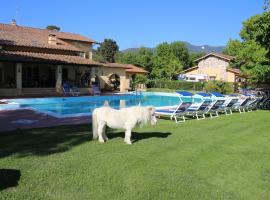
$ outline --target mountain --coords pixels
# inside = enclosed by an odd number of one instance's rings
[[[189,52],[194,53],[203,52],[207,53],[212,52],[216,52],[220,53],[224,50],[225,46],[216,46],[204,45],[196,46],[198,45],[193,45],[187,42],[182,41],[184,42],[182,43],[185,43],[187,48],[188,48]],[[125,53],[128,52],[138,52],[139,48],[129,48],[121,51]],[[154,48],[148,48],[154,51],[156,49]]]

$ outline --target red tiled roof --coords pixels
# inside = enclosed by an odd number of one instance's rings
[[[95,43],[95,41],[91,39],[85,37],[78,34],[63,32],[54,31],[46,29],[42,29],[12,25],[4,24],[0,24],[0,45],[24,46],[31,47],[45,48],[54,49],[60,49],[74,51],[81,51],[81,50],[70,44],[64,41],[65,40],[72,40],[89,43]],[[48,34],[52,34],[56,35],[57,41],[57,45],[52,45],[48,44]]]
[[[195,62],[197,62],[208,57],[213,56],[224,59],[225,60],[230,61],[234,59],[235,57],[219,53],[213,52],[210,53],[202,57],[195,60]]]
[[[0,60],[5,61],[27,62],[49,63],[56,64],[66,64],[85,65],[102,65],[102,64],[85,58],[77,56],[63,55],[54,54],[36,53],[28,52],[12,51],[8,51],[0,50]]]
[[[242,71],[239,69],[235,68],[231,69],[233,68],[228,68],[225,70],[238,74],[242,74]]]
[[[127,69],[125,70],[126,72],[135,73],[148,73],[147,71],[142,68],[136,66],[131,64],[114,63],[113,63],[108,63],[104,64],[105,67],[116,68],[123,68]]]
[[[149,72],[139,67],[133,66],[131,67],[133,68],[126,69],[126,72],[133,73],[147,73]]]
[[[198,66],[194,66],[194,67],[189,68],[180,72],[180,74],[183,73],[191,71],[198,68]]]

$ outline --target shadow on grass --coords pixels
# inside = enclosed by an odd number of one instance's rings
[[[42,156],[45,155],[62,152],[66,151],[70,149],[74,146],[79,145],[83,143],[91,141],[92,136],[91,131],[92,127],[88,125],[80,125],[76,126],[61,126],[49,128],[44,128],[25,130],[18,130],[10,132],[4,133],[0,133],[0,148],[1,146],[0,154],[0,158],[6,157],[14,154],[21,157],[32,155]]]
[[[132,142],[135,143],[139,141],[144,139],[155,138],[166,138],[170,135],[172,134],[168,132],[144,132],[140,133],[136,132],[132,132]],[[110,133],[110,131],[108,131],[107,135],[109,138],[110,139],[117,138],[119,137],[124,139],[125,134],[124,132]]]
[[[13,187],[17,186],[21,176],[21,174],[20,170],[14,169],[0,169],[0,191],[5,189],[9,187]]]
[[[27,130],[18,130],[4,133],[0,133],[0,159],[12,155],[22,157],[35,155],[36,156],[44,156],[56,153],[59,153],[67,151],[73,147],[84,143],[92,141],[92,135],[91,131],[92,127],[89,125],[75,125],[71,126],[62,126],[47,128],[43,128]],[[144,139],[153,138],[166,138],[172,133],[152,132],[142,132],[144,133],[132,132],[132,138],[133,142],[137,142]],[[124,132],[119,130],[107,129],[107,133],[109,138],[111,139],[119,137],[124,138]]]

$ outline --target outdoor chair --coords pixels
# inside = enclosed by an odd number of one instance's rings
[[[197,97],[201,99],[201,103],[198,103],[194,105],[196,106],[192,106],[187,110],[189,111],[188,115],[195,116],[197,120],[204,119],[205,119],[205,113],[206,113],[208,108],[211,104],[212,102],[211,95],[207,93],[201,92],[199,92],[195,94],[194,97]],[[202,118],[199,117],[201,116]]]
[[[221,100],[214,100],[209,106],[204,114],[209,114],[211,118],[215,117],[219,117],[219,114],[218,114],[222,109],[222,105],[224,104],[225,100],[219,99]]]
[[[66,95],[79,96],[80,93],[79,90],[76,86],[71,86],[70,84],[66,83],[63,84],[63,89],[64,95]]]
[[[243,98],[244,97],[240,98],[238,102],[237,102],[233,105],[232,109],[236,111],[239,111],[240,115],[242,113],[245,113],[245,108],[249,101],[250,101],[250,97],[245,97]]]
[[[236,97],[228,97],[227,102],[226,100],[222,106],[223,110],[224,108],[225,115],[230,115],[232,114],[233,106],[237,103],[239,99]]]
[[[101,94],[100,87],[95,85],[92,85],[93,95],[100,95]]]
[[[193,94],[188,92],[182,91],[178,92],[176,93],[178,93],[180,102],[178,106],[174,108],[164,109],[157,109],[155,112],[155,114],[165,116],[170,116],[171,121],[173,119],[174,119],[176,123],[181,122],[185,122],[185,115],[187,114],[188,110],[193,103],[193,102],[192,98]],[[177,118],[177,117],[181,117],[183,119],[179,121]],[[183,99],[185,98],[189,98],[189,99],[185,101]]]

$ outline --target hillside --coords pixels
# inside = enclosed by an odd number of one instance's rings
[[[222,52],[225,47],[226,46],[216,46],[204,45],[196,46],[198,45],[193,45],[187,42],[184,42],[189,51],[193,53],[194,52],[198,53],[199,52],[203,52],[207,53],[212,52],[220,52],[218,53]],[[129,48],[127,49],[121,51],[123,52],[136,52],[140,49],[138,48]],[[155,48],[148,48],[150,49],[155,50]]]

